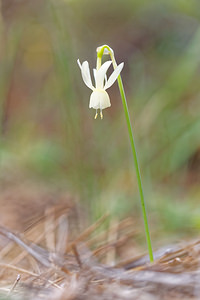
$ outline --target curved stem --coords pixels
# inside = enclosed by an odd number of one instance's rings
[[[139,165],[134,138],[133,132],[131,124],[129,112],[127,103],[124,89],[123,84],[121,77],[121,75],[119,75],[117,81],[118,79],[118,84],[122,101],[123,106],[126,120],[128,129],[129,137],[131,145],[132,151],[135,167],[137,180],[141,203],[142,210],[145,229],[147,243],[150,261],[153,262],[153,254],[151,242],[149,229],[147,216],[144,198],[144,194],[143,189],[141,177]],[[103,55],[104,49],[107,49],[111,57],[114,69],[118,66],[114,57],[114,53],[110,47],[106,45],[103,45],[99,53],[101,57]]]

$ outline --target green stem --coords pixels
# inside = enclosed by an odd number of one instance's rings
[[[153,254],[151,242],[149,229],[146,210],[143,190],[141,177],[139,165],[134,139],[133,132],[130,120],[129,112],[122,80],[120,75],[119,74],[117,81],[118,79],[118,84],[121,96],[123,106],[126,120],[128,129],[129,137],[131,145],[134,162],[135,166],[136,174],[138,185],[140,196],[141,203],[144,222],[146,237],[149,255],[150,261],[153,262]],[[105,45],[101,48],[101,50],[100,55],[101,53],[101,56],[106,48],[109,52],[110,56],[112,60],[114,69],[117,67],[117,64],[114,57],[114,53],[110,48],[109,46]]]
[[[145,204],[144,198],[144,194],[143,189],[141,177],[139,165],[134,139],[133,132],[131,124],[130,119],[128,108],[125,94],[121,77],[119,74],[118,80],[118,84],[122,100],[124,110],[128,129],[129,137],[131,145],[132,151],[135,167],[138,185],[140,195],[142,210],[144,222],[146,237],[149,255],[150,260],[152,263],[153,259],[153,254],[151,242],[149,229]]]

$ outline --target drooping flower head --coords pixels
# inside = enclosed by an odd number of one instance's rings
[[[90,97],[89,108],[93,108],[96,109],[95,119],[97,118],[98,114],[98,110],[99,108],[100,112],[101,119],[103,119],[103,115],[102,110],[106,108],[111,106],[110,99],[108,94],[105,90],[111,87],[116,80],[120,73],[124,65],[124,63],[119,64],[115,69],[107,81],[107,78],[106,73],[112,62],[113,61],[107,61],[98,69],[93,69],[93,71],[95,82],[95,86],[93,86],[90,73],[89,65],[87,61],[83,61],[82,65],[78,59],[78,64],[81,70],[82,77],[84,82],[92,91],[92,93]]]

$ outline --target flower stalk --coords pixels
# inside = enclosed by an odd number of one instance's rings
[[[99,110],[101,119],[103,119],[103,115],[102,110],[107,108],[111,106],[110,97],[106,91],[117,79],[124,110],[131,146],[135,167],[140,197],[143,216],[146,236],[147,243],[150,261],[153,262],[153,254],[148,223],[143,190],[139,164],[137,156],[133,133],[125,93],[122,81],[120,74],[124,65],[124,63],[117,65],[114,55],[113,51],[107,44],[97,48],[97,60],[96,69],[93,69],[95,83],[93,86],[90,73],[89,65],[87,61],[85,61],[81,64],[79,60],[77,61],[80,68],[83,80],[87,87],[91,89],[92,93],[90,97],[89,108],[92,108],[96,110],[95,119],[96,119],[98,115]],[[107,80],[106,72],[112,63],[114,70],[113,72]],[[104,54],[110,55],[111,60],[105,62],[102,66],[101,61]]]
[[[143,188],[139,165],[134,138],[133,131],[131,124],[129,112],[126,98],[122,80],[120,73],[117,79],[121,97],[124,111],[130,140],[133,158],[134,161],[137,180],[141,203],[142,210],[146,237],[150,262],[153,262],[153,254],[151,242],[147,216],[145,204]],[[113,50],[109,47],[109,46],[105,45],[98,48],[97,49],[97,61],[102,58],[103,54],[109,54],[113,64],[113,68],[115,69],[117,68],[117,64],[115,59]]]

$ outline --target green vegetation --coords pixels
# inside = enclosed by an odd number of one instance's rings
[[[117,62],[126,62],[122,74],[131,118],[134,122],[134,130],[147,204],[150,225],[153,229],[153,239],[167,238],[176,239],[197,234],[200,224],[199,198],[200,160],[200,120],[199,116],[200,106],[199,70],[200,60],[200,12],[198,0],[185,1],[159,0],[153,2],[146,0],[111,1],[108,7],[107,1],[77,0],[41,1],[14,2],[9,7],[4,0],[1,7],[0,32],[0,126],[1,136],[0,161],[1,179],[19,176],[19,172],[22,179],[27,177],[60,187],[65,187],[87,205],[92,221],[107,211],[120,218],[130,214],[136,218],[139,228],[141,226],[139,198],[135,175],[132,171],[132,158],[128,143],[128,136],[119,93],[116,85],[110,88],[111,108],[104,111],[104,121],[93,119],[94,111],[88,109],[90,91],[83,86],[76,60],[89,58],[90,65],[95,67],[95,51],[97,46],[108,43],[114,50]]]

